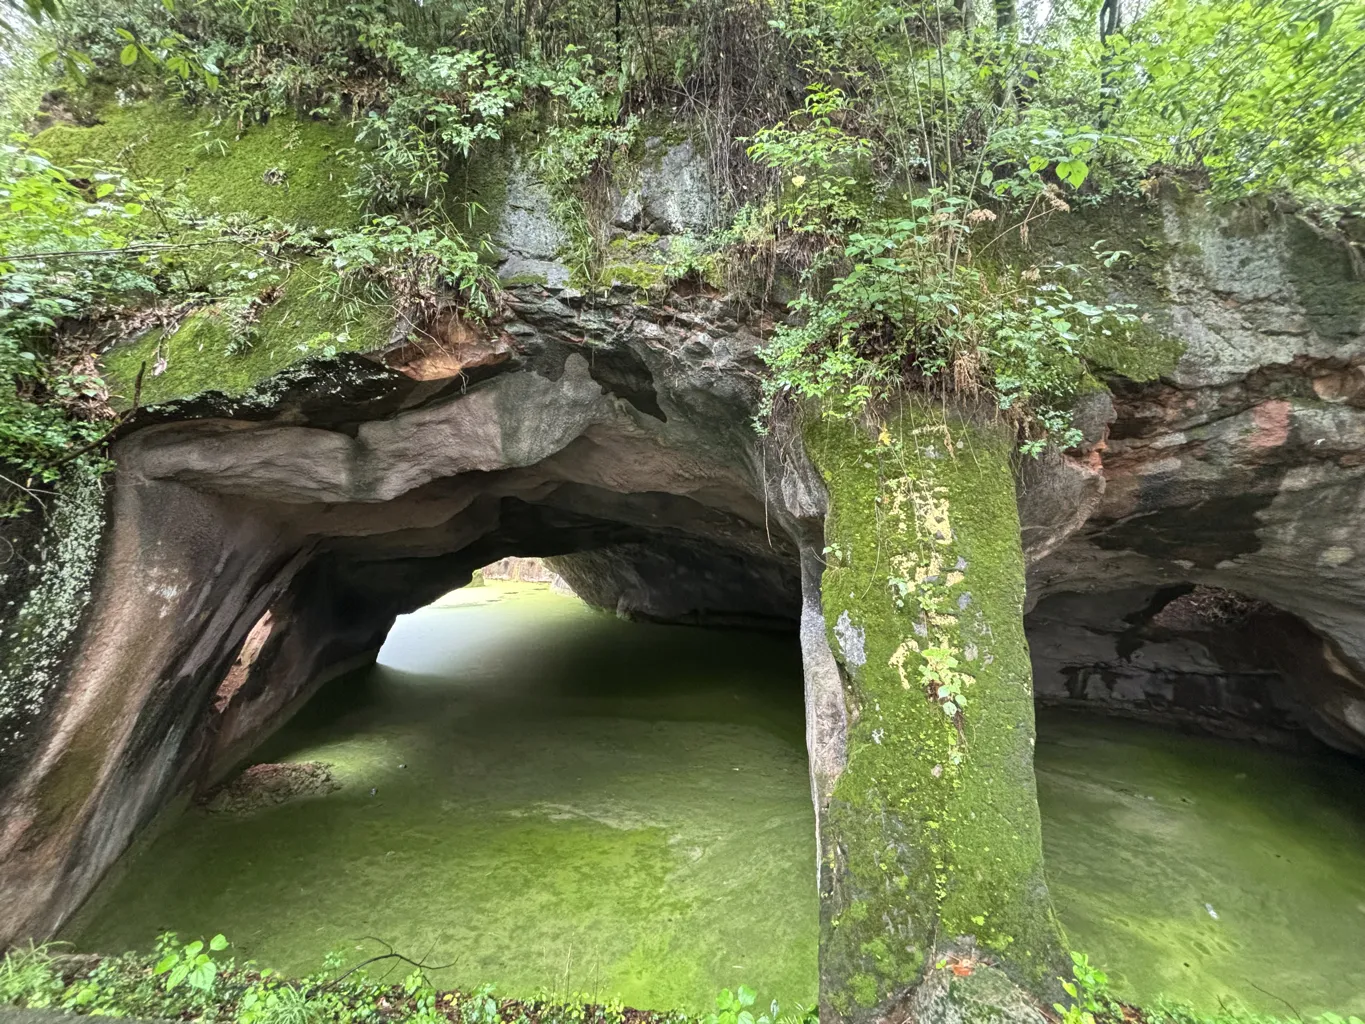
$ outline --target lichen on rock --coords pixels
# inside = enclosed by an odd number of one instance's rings
[[[31,727],[45,712],[66,681],[65,662],[89,604],[104,536],[105,514],[104,485],[98,460],[87,458],[74,462],[50,505],[45,532],[32,561],[27,560],[9,543],[9,557],[0,568],[0,592],[15,595],[0,621],[4,626],[0,641],[0,773],[1,780],[18,766],[18,752],[30,736]]]

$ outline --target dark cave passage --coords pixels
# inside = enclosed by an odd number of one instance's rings
[[[1134,586],[1097,593],[1062,593],[1043,598],[1027,617],[1036,699],[1042,707],[1084,708],[1309,753],[1326,746],[1364,756],[1354,682],[1330,643],[1299,618],[1272,605],[1226,589],[1190,584]]]

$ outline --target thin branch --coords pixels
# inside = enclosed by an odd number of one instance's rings
[[[394,951],[393,946],[385,940],[372,936],[363,937],[387,947],[389,952],[362,961],[349,969],[321,988],[324,990],[333,987],[350,975],[370,964],[384,960],[395,959],[409,964],[420,970],[427,971],[445,970],[453,967],[458,963],[458,959],[446,965],[432,965],[414,960]]]

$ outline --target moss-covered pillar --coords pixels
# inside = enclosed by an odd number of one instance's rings
[[[1064,960],[1061,938],[1045,884],[1033,765],[1034,727],[1030,665],[1022,623],[1024,572],[1011,461],[1014,445],[1009,433],[926,403],[910,405],[867,426],[819,420],[806,429],[807,448],[826,479],[830,504],[820,599],[828,641],[843,671],[847,724],[846,758],[820,809],[821,1015],[823,1021],[1042,1021],[1033,1006],[1050,1004]]]

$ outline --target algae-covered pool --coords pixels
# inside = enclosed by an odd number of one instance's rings
[[[623,623],[541,588],[495,585],[461,592],[396,624],[376,667],[330,684],[252,759],[330,762],[340,791],[243,816],[187,811],[134,852],[67,930],[82,949],[145,947],[160,930],[228,935],[238,953],[292,972],[312,970],[336,947],[352,960],[381,951],[381,939],[413,958],[454,966],[436,974],[438,985],[496,983],[503,993],[580,992],[646,1007],[703,1008],[717,989],[743,982],[789,1006],[815,998],[817,925],[812,818],[805,764],[799,657],[794,637]],[[1272,1012],[1365,1009],[1365,771],[1341,760],[1294,758],[1097,718],[1048,713],[1040,718],[1038,769],[1050,882],[1071,942],[1108,968],[1124,994],[1149,1001],[1162,994],[1216,1009],[1221,1001]]]

